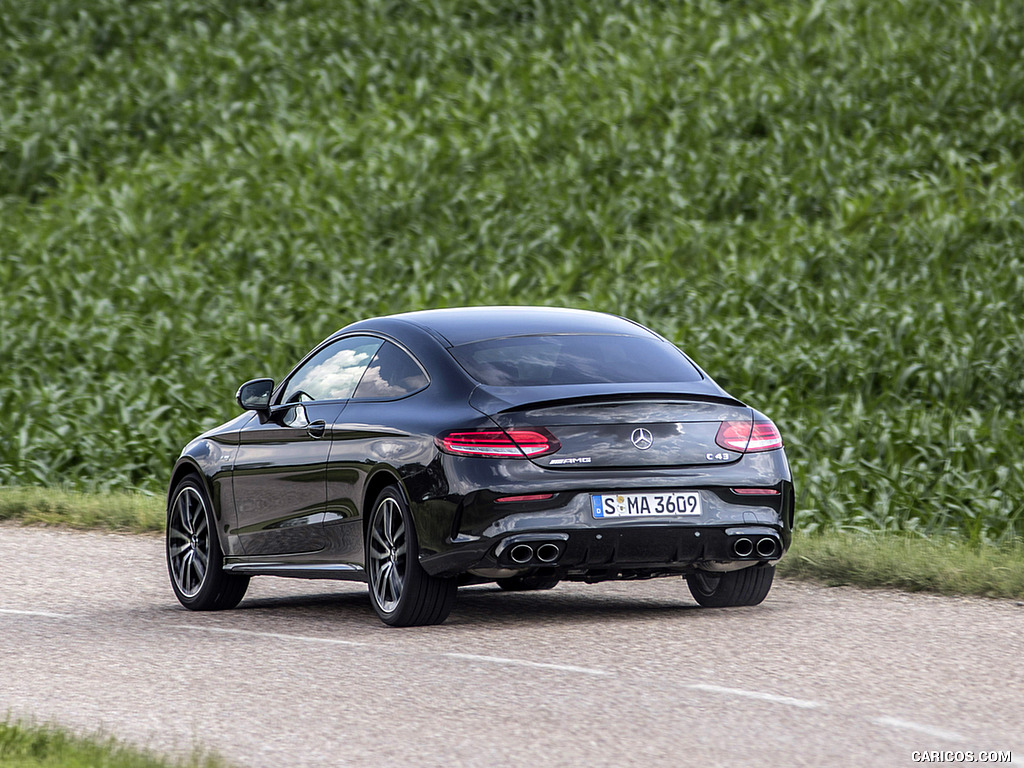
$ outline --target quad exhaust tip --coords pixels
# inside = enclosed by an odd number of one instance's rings
[[[736,556],[741,557],[748,557],[753,553],[754,549],[753,542],[749,539],[744,537],[736,540],[733,544],[733,551]]]
[[[500,563],[511,564],[517,566],[542,565],[552,566],[564,555],[567,536],[563,538],[557,535],[547,536],[539,536],[535,534],[528,534],[520,538],[516,536],[498,545],[495,554]]]
[[[762,557],[769,557],[775,554],[776,546],[774,539],[766,537],[759,540],[756,545],[757,554]]]
[[[560,552],[560,548],[556,545],[552,543],[544,543],[537,548],[536,555],[539,560],[546,563],[551,563],[558,559]]]
[[[534,550],[529,544],[518,544],[509,549],[509,556],[512,561],[518,564],[524,564],[529,562],[534,556]]]
[[[762,558],[769,558],[776,554],[777,550],[777,544],[774,538],[770,537],[763,537],[756,539],[756,542],[746,537],[736,539],[733,543],[732,548],[733,553],[736,557],[745,558],[750,557],[755,555]]]

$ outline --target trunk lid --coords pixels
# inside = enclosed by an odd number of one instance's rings
[[[700,392],[594,394],[581,396],[574,391],[574,396],[551,400],[551,392],[535,392],[532,397],[521,388],[510,398],[510,392],[476,391],[470,402],[504,429],[545,428],[558,439],[561,447],[558,451],[530,460],[541,467],[564,470],[659,468],[728,463],[738,460],[742,454],[716,445],[716,438],[721,423],[726,420],[753,420],[753,410],[730,397]],[[538,395],[545,399],[533,400]]]

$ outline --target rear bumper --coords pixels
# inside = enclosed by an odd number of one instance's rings
[[[433,575],[451,577],[478,570],[515,572],[542,569],[563,578],[624,578],[615,574],[628,572],[637,576],[687,572],[699,567],[722,570],[778,560],[790,546],[794,512],[793,484],[783,451],[747,455],[733,465],[675,470],[602,472],[569,472],[540,469],[527,462],[494,463],[448,456],[447,477],[459,479],[448,487],[447,504],[413,503],[423,568]],[[699,493],[702,513],[698,516],[594,518],[592,493],[658,491],[667,488]],[[540,547],[547,535],[561,548],[557,560],[536,559],[511,563],[506,555],[521,537],[532,538]],[[504,502],[505,496],[551,493],[549,500]],[[772,495],[743,495],[733,489],[751,487],[775,490]],[[746,536],[753,550],[736,549],[736,541]],[[756,543],[769,538],[759,555]]]
[[[722,570],[778,560],[789,546],[789,537],[781,525],[771,525],[631,525],[627,526],[602,526],[589,529],[554,529],[464,542],[448,551],[421,559],[421,565],[434,576],[454,576],[480,569],[501,569],[527,572],[541,568],[562,578],[598,580],[686,573],[698,568]],[[544,544],[551,544],[559,550],[557,558],[537,557]],[[525,548],[533,550],[533,555],[524,560]],[[550,546],[543,554],[554,552]]]

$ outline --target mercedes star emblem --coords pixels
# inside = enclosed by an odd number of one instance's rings
[[[635,447],[641,450],[646,450],[652,446],[653,442],[653,437],[651,432],[644,428],[638,428],[631,433],[631,441]]]

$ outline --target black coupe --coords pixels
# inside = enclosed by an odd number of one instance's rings
[[[239,604],[253,575],[366,580],[372,605],[385,624],[403,626],[441,623],[451,611],[459,585],[494,581],[507,590],[549,589],[561,580],[584,581],[684,576],[695,600],[703,606],[756,605],[771,588],[775,564],[790,545],[794,510],[793,487],[780,433],[768,418],[729,395],[671,342],[633,321],[597,312],[535,307],[480,307],[421,311],[356,322],[336,332],[310,352],[280,384],[260,378],[241,385],[236,398],[244,413],[188,443],[173,468],[168,497],[166,553],[172,587],[181,604],[192,610],[226,609]]]

